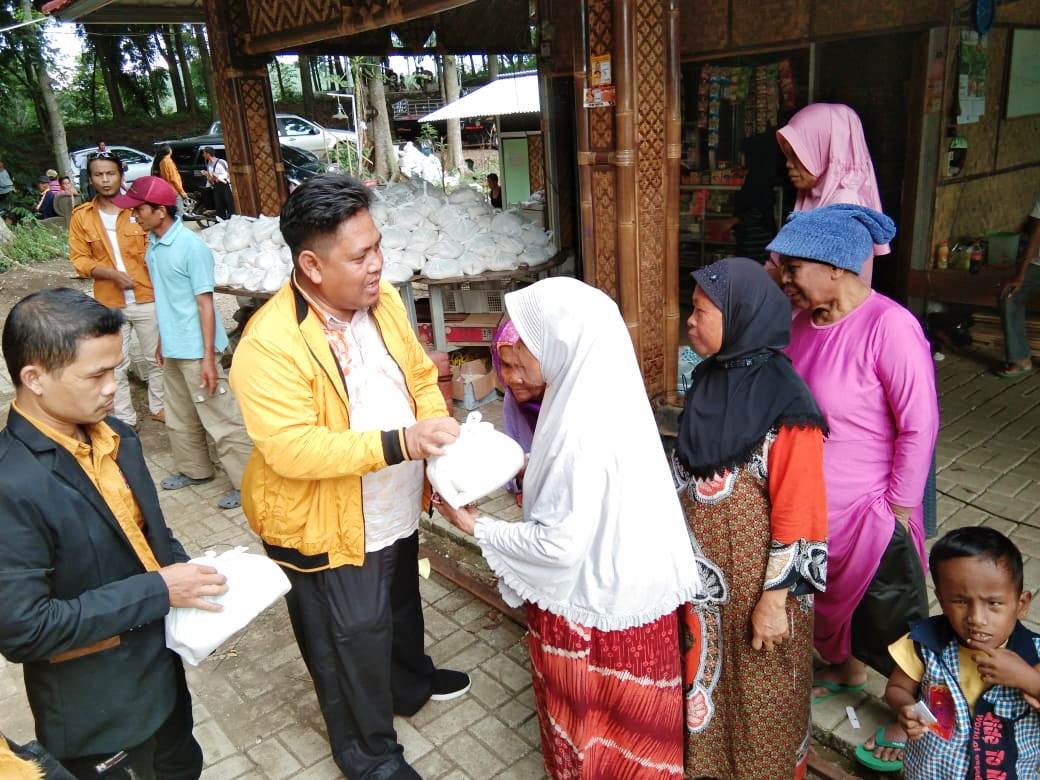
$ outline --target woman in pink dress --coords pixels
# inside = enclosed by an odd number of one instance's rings
[[[843,104],[814,103],[804,108],[795,114],[787,125],[777,130],[777,140],[786,158],[788,174],[797,192],[795,211],[805,211],[838,203],[856,204],[881,212],[882,208],[874,169],[860,119],[854,110]],[[881,242],[872,247],[858,272],[865,285],[870,286],[874,256],[890,253],[888,242]],[[773,254],[766,268],[779,282],[779,258]],[[785,291],[790,297],[796,292],[785,287]],[[800,302],[793,297],[791,302],[797,306]]]
[[[783,257],[783,283],[794,288],[807,305],[793,320],[789,357],[813,393],[830,427],[824,455],[829,531],[827,590],[816,597],[815,648],[832,667],[818,674],[814,688],[825,696],[862,689],[866,679],[865,662],[887,676],[892,663],[886,647],[905,632],[909,622],[927,617],[922,499],[939,423],[934,371],[927,340],[913,315],[897,303],[865,286],[858,274],[872,246],[886,243],[896,234],[894,222],[881,213],[857,205],[840,204],[794,214],[768,248]],[[865,763],[882,772],[898,769],[900,744],[906,738],[896,723],[877,733],[856,755]]]

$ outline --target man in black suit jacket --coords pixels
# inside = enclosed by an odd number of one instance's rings
[[[17,394],[0,437],[0,652],[11,662],[22,663],[38,740],[78,778],[98,777],[109,763],[122,764],[106,777],[128,777],[128,765],[141,776],[171,780],[199,778],[203,753],[192,735],[191,703],[180,658],[165,647],[164,617],[172,606],[220,610],[204,598],[226,592],[225,579],[212,568],[186,563],[188,556],[167,528],[135,431],[111,416],[115,390],[114,370],[121,360],[121,314],[72,289],[56,289],[32,294],[15,305],[3,326],[2,349]]]

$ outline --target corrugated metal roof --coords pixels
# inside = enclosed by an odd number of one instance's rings
[[[514,77],[502,77],[423,117],[418,121],[427,122],[458,118],[481,117],[525,113],[539,113],[541,109],[539,97],[538,76],[533,74]]]

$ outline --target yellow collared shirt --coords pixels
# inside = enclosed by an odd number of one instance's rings
[[[146,571],[151,572],[161,568],[152,551],[144,534],[144,519],[139,506],[116,461],[120,440],[119,435],[103,421],[91,426],[87,430],[90,440],[89,444],[59,432],[19,408],[16,402],[11,406],[44,435],[68,451],[74,458],[94,485],[112,513]]]

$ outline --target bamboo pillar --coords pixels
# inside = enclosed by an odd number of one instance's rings
[[[668,0],[666,31],[667,70],[666,87],[666,116],[665,135],[666,157],[665,193],[666,203],[665,226],[665,259],[664,364],[664,389],[667,402],[674,405],[678,404],[677,384],[678,374],[677,360],[680,311],[679,288],[679,233],[680,229],[679,208],[681,144],[681,72],[679,50],[679,0]]]
[[[636,223],[637,162],[635,93],[638,87],[635,76],[633,14],[635,0],[614,0],[614,50],[612,58],[613,79],[616,86],[615,127],[615,149],[610,159],[616,170],[616,198],[618,290],[620,307],[637,353],[640,354],[639,311],[639,239]]]
[[[242,0],[203,0],[217,99],[222,120],[222,132],[229,164],[236,211],[241,214],[255,216],[260,214],[277,215],[288,194],[280,153],[272,92],[267,67],[267,57],[252,57],[242,54],[248,26],[246,10]]]
[[[574,36],[575,50],[573,58],[574,62],[575,120],[577,147],[579,202],[583,279],[589,284],[597,286],[595,237],[591,166],[593,159],[591,151],[588,111],[584,109],[584,92],[587,85],[587,49],[588,45],[586,1],[579,2],[580,12],[578,33]]]

